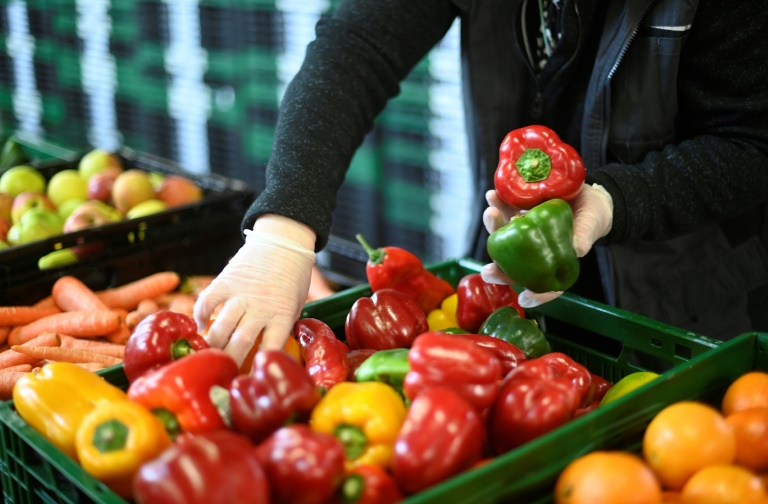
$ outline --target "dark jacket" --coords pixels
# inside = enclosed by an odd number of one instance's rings
[[[727,338],[756,326],[747,313],[749,302],[768,313],[768,297],[755,301],[768,281],[765,206],[768,193],[768,53],[763,32],[767,15],[762,0],[732,2],[725,0],[566,0],[561,20],[564,36],[542,74],[535,74],[523,48],[521,24],[526,0],[421,0],[344,1],[334,17],[318,23],[317,40],[309,46],[305,63],[285,94],[267,175],[268,184],[243,221],[247,227],[262,213],[278,213],[306,223],[318,231],[318,249],[325,245],[338,189],[351,158],[389,98],[398,93],[398,83],[445,33],[457,15],[461,17],[464,79],[472,163],[477,175],[473,256],[485,260],[485,236],[480,219],[503,137],[512,129],[535,123],[547,124],[580,151],[588,169],[589,180],[604,185],[614,200],[614,221],[611,233],[596,247],[607,300],[621,307],[714,337]]]

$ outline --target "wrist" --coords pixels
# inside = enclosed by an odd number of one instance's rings
[[[253,232],[274,234],[296,242],[299,245],[311,251],[314,251],[316,242],[316,234],[314,230],[308,226],[302,223],[287,217],[271,214],[266,214],[259,217],[255,222],[253,228]]]

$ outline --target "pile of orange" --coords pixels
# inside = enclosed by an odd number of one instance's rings
[[[571,462],[559,476],[555,489],[555,504],[659,504],[663,503],[700,504],[768,504],[768,373],[755,371],[741,376],[728,387],[719,409],[697,401],[684,401],[672,404],[662,410],[652,419],[644,434],[641,455],[615,451],[592,452]]]

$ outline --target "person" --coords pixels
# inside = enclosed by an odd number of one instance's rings
[[[572,203],[575,222],[574,245],[582,259],[582,272],[572,291],[708,336],[725,339],[745,331],[768,327],[768,55],[764,26],[768,16],[762,0],[731,2],[723,0],[523,0],[478,2],[470,0],[351,0],[342,2],[334,14],[318,22],[315,40],[309,45],[301,69],[289,85],[280,108],[272,154],[267,167],[267,185],[243,219],[244,245],[195,304],[195,318],[202,328],[217,306],[224,305],[208,332],[209,342],[241,359],[263,330],[262,348],[281,348],[300,313],[316,252],[326,246],[336,195],[354,152],[411,69],[442,39],[457,17],[461,20],[463,86],[477,201],[471,210],[478,216],[467,255],[487,262],[486,237],[518,211],[500,203],[492,187],[501,139],[513,129],[534,124],[546,125],[579,151],[587,169],[587,182]],[[529,307],[558,295],[522,293],[523,300]],[[491,264],[483,270],[488,281],[505,281]]]

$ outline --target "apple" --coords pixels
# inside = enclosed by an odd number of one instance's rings
[[[4,218],[11,221],[11,210],[13,202],[14,196],[6,193],[0,193],[0,218]]]
[[[156,194],[147,172],[139,169],[131,169],[121,173],[115,180],[112,187],[112,200],[115,207],[124,215],[132,208],[136,205],[144,201],[152,199],[156,199]]]
[[[46,185],[45,179],[39,171],[33,167],[25,165],[20,165],[8,169],[0,177],[0,193],[10,194],[14,197],[23,192],[33,192],[44,193]]]
[[[130,219],[137,218],[165,211],[168,207],[165,202],[158,199],[149,199],[138,204],[131,208],[126,214],[126,218]]]
[[[149,172],[149,177],[152,184],[155,190],[158,191],[160,187],[165,176],[164,174],[157,172]]]
[[[58,172],[52,176],[48,183],[46,193],[51,201],[58,207],[64,202],[70,199],[88,199],[87,182],[82,178],[77,170],[71,169],[67,169]]]
[[[7,234],[12,224],[10,220],[2,217],[0,217],[0,241],[5,241],[7,238]]]
[[[105,170],[91,176],[88,180],[87,185],[88,199],[95,199],[108,203],[111,199],[113,184],[119,173],[112,170]]]
[[[103,202],[96,200],[88,200],[74,209],[64,223],[63,230],[66,233],[116,222],[122,220],[122,215],[113,207]]]
[[[10,245],[16,246],[58,235],[62,233],[63,225],[63,220],[55,210],[44,208],[32,208],[23,214],[19,222],[13,225],[8,232],[7,239]]]
[[[65,201],[57,207],[57,211],[62,218],[66,220],[76,208],[87,201],[86,199],[74,198]]]
[[[89,181],[94,174],[106,171],[111,171],[118,173],[123,172],[123,166],[120,157],[115,154],[99,149],[94,149],[83,156],[78,165],[78,171],[84,180]]]
[[[0,250],[5,249],[10,247],[10,246],[6,241],[0,240]]]
[[[50,199],[44,194],[40,192],[27,191],[21,193],[14,198],[11,210],[11,218],[12,224],[16,224],[20,222],[22,215],[32,208],[43,208],[51,210],[56,210],[56,207]]]
[[[166,203],[170,207],[174,207],[189,204],[203,199],[203,190],[193,181],[185,177],[178,175],[168,175],[163,179],[157,192],[158,198]]]

